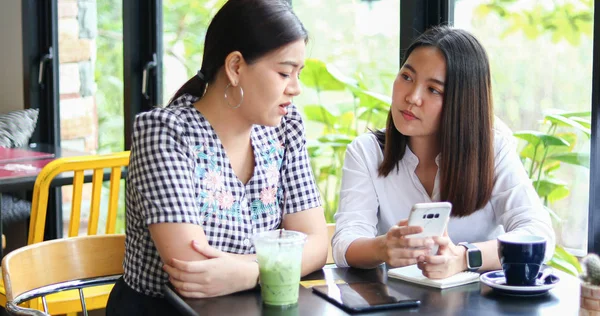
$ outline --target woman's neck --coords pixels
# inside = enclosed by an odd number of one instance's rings
[[[412,152],[416,155],[419,160],[419,164],[430,165],[436,165],[435,160],[440,152],[440,148],[439,143],[436,136],[430,136],[426,137],[410,137],[408,144]]]
[[[223,145],[231,145],[235,146],[241,143],[247,143],[249,141],[252,128],[252,124],[241,116],[239,109],[233,109],[227,104],[223,94],[225,89],[224,85],[216,84],[208,88],[204,96],[192,105],[201,113],[211,125],[217,134]]]

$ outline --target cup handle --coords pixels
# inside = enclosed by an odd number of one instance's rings
[[[536,282],[538,285],[542,285],[545,284],[545,279],[553,273],[553,268],[548,266],[546,266],[541,272],[541,276],[537,278]]]

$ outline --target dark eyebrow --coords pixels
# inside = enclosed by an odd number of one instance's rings
[[[427,80],[438,84],[442,86],[443,88],[445,85],[445,83],[444,82],[437,79],[431,78]]]
[[[416,70],[409,64],[405,63],[403,67],[408,68],[411,72],[416,73]]]
[[[445,86],[445,83],[443,81],[433,78],[431,78],[426,81],[430,81],[433,82],[442,86]],[[416,74],[417,73],[415,69],[409,64],[405,63],[403,67],[407,68],[408,69],[412,72]]]
[[[287,65],[291,66],[295,68],[298,68],[303,69],[304,67],[304,65],[301,66],[297,63],[293,61],[285,61],[278,63],[281,65]]]

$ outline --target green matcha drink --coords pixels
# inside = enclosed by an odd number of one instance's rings
[[[298,300],[299,283],[301,274],[302,252],[306,235],[300,232],[281,230],[258,233],[253,238],[259,264],[261,291],[262,299],[265,304],[282,307],[296,304]]]

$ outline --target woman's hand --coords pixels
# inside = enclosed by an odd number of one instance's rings
[[[382,256],[381,261],[384,261],[389,267],[398,267],[416,264],[419,257],[428,255],[434,244],[433,238],[407,238],[408,235],[416,234],[422,232],[423,228],[419,226],[407,226],[408,220],[402,220],[396,225],[392,226],[388,232],[382,236],[381,252]]]
[[[221,296],[240,291],[250,289],[256,286],[258,278],[258,263],[228,254],[208,245],[202,246],[194,241],[191,246],[198,252],[208,259],[200,261],[184,261],[173,259],[169,264],[165,264],[163,268],[169,275],[169,280],[179,294],[185,297],[196,298]]]
[[[419,256],[417,266],[423,273],[423,275],[431,279],[441,279],[449,277],[460,272],[464,271],[466,267],[465,248],[461,246],[457,246],[451,241],[446,231],[442,237],[433,237],[434,242],[439,245],[438,252],[434,255],[427,255]]]

